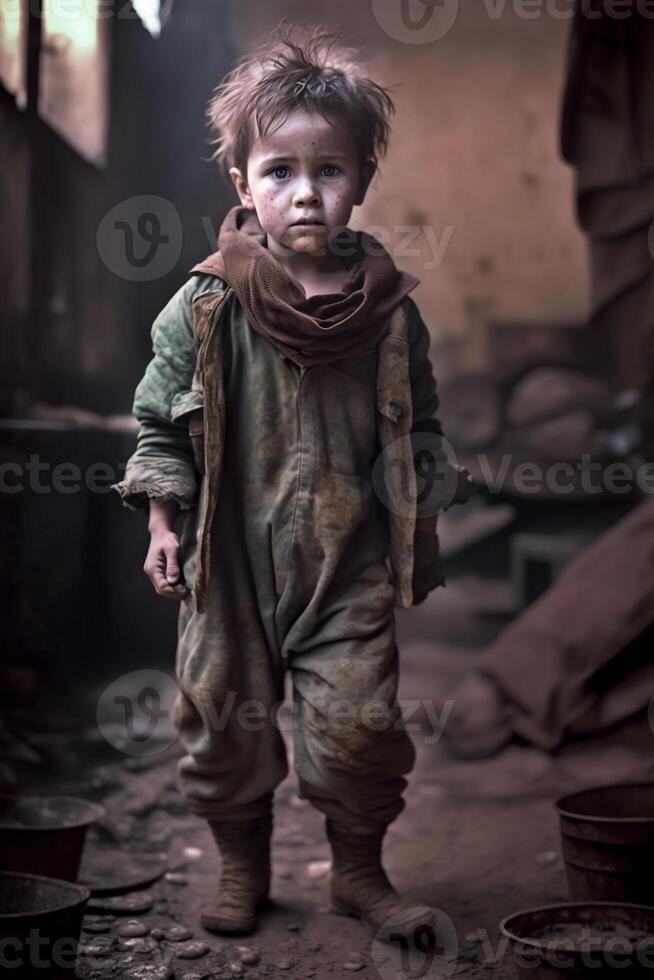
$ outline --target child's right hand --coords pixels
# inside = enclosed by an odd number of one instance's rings
[[[190,591],[180,579],[179,558],[179,538],[173,530],[162,530],[152,533],[149,548],[144,565],[144,571],[152,583],[157,594],[180,601],[190,597]]]

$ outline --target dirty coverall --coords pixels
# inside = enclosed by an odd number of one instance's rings
[[[403,809],[402,793],[416,756],[397,703],[398,665],[386,514],[373,489],[370,470],[378,451],[375,387],[377,352],[304,368],[284,357],[249,324],[235,296],[234,308],[221,327],[226,407],[225,447],[219,495],[213,525],[207,612],[199,614],[185,600],[179,610],[176,670],[180,689],[174,716],[187,754],[178,763],[181,786],[191,811],[209,819],[239,816],[245,819],[266,813],[263,800],[289,773],[277,709],[283,701],[285,672],[292,672],[293,710],[282,726],[291,729],[299,794],[328,816],[346,822],[391,823]],[[193,276],[158,316],[152,330],[154,357],[136,391],[132,410],[142,423],[136,451],[128,463],[121,495],[126,506],[146,508],[161,487],[152,472],[152,457],[170,456],[173,493],[158,497],[177,500],[186,517],[180,539],[180,563],[187,586],[193,585],[199,490],[192,485],[189,436],[168,421],[170,392],[190,387],[195,352],[190,301],[216,285],[212,276]],[[423,417],[437,409],[435,383],[429,366],[417,408]],[[429,334],[422,323],[421,354],[426,360]]]

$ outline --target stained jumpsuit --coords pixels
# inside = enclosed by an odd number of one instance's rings
[[[180,691],[174,715],[186,753],[179,763],[180,782],[190,810],[206,818],[258,816],[266,811],[262,800],[288,775],[288,765],[278,709],[283,700],[285,672],[291,671],[293,696],[291,726],[299,794],[328,816],[345,821],[388,824],[404,809],[402,793],[416,757],[397,702],[398,664],[386,512],[372,489],[371,468],[378,450],[376,430],[376,352],[303,369],[282,355],[244,319],[225,322],[223,339],[226,425],[221,484],[213,525],[208,610],[198,615],[187,601],[180,605],[176,670]],[[193,586],[198,508],[186,512],[180,551],[185,583]]]

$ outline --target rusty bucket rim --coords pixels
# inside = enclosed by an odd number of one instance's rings
[[[0,868],[0,882],[7,878],[24,880],[26,879],[57,886],[76,895],[75,903],[68,902],[37,912],[24,911],[13,913],[0,913],[0,920],[4,921],[22,918],[32,914],[36,915],[51,914],[64,911],[89,900],[92,892],[86,886],[73,882],[41,875],[26,873],[5,871]]]
[[[622,783],[592,786],[566,794],[555,801],[554,806],[559,816],[570,820],[617,824],[627,824],[650,823],[654,822],[654,813],[650,816],[606,816],[591,814],[582,814],[566,808],[566,803],[574,798],[595,792],[600,792],[610,790],[634,790],[645,789],[654,790],[654,783],[648,782],[642,783]]]
[[[84,805],[89,808],[89,814],[86,818],[65,824],[61,826],[33,826],[22,823],[12,823],[4,822],[0,816],[0,829],[33,833],[42,832],[50,833],[90,826],[106,815],[106,808],[101,804],[90,801],[82,797],[56,794],[0,794],[0,804],[4,801],[33,801],[42,800],[71,802]]]
[[[641,903],[634,903],[611,901],[576,901],[574,902],[561,902],[527,908],[512,913],[501,920],[499,924],[500,933],[512,942],[540,950],[544,949],[544,945],[535,939],[524,938],[511,931],[508,925],[509,921],[519,916],[523,916],[551,911],[567,909],[580,909],[607,908],[645,911],[654,914],[654,906],[645,905]]]

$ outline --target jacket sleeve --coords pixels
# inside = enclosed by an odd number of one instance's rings
[[[436,381],[429,356],[430,334],[412,297],[407,297],[408,337],[410,348],[410,377],[413,415],[411,431],[414,448],[414,459],[419,470],[425,468],[424,450],[428,451],[431,466],[435,468],[435,478],[438,482],[437,494],[443,501],[441,509],[446,510],[452,503],[464,503],[475,491],[476,487],[468,470],[455,462],[453,452],[444,435],[442,424],[438,416],[439,400]]]
[[[111,486],[119,493],[123,505],[132,510],[148,512],[150,499],[160,502],[174,500],[183,511],[197,504],[199,476],[195,465],[192,445],[188,429],[188,413],[199,406],[198,397],[191,388],[197,359],[192,317],[192,300],[198,292],[197,277],[192,277],[171,299],[155,320],[151,329],[153,356],[135,390],[132,412],[140,424],[135,451],[127,462],[123,481]]]
[[[439,407],[439,401],[436,382],[431,362],[428,355],[430,344],[430,334],[419,312],[417,305],[411,297],[407,297],[405,302],[408,319],[408,336],[410,347],[410,377],[412,401],[412,415],[413,419],[411,432],[431,432],[443,436],[442,425],[436,414]]]
[[[418,481],[418,517],[421,501],[427,504],[425,517],[446,508],[453,503],[466,500],[475,487],[467,470],[450,462],[440,420],[437,414],[439,406],[436,381],[429,356],[430,334],[414,301],[408,296],[405,301],[408,320],[409,364],[412,404],[412,448]],[[413,605],[421,603],[433,589],[446,584],[441,563],[438,534],[426,535],[416,530],[414,537],[414,566],[412,579]]]

